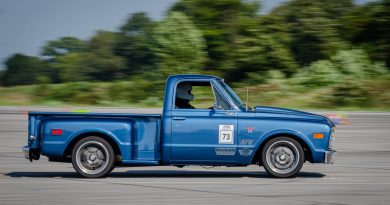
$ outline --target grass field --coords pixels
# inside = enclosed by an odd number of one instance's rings
[[[0,87],[0,105],[7,106],[29,106],[33,105],[48,106],[89,106],[94,105],[99,106],[122,107],[161,107],[163,99],[163,84],[157,88],[152,88],[148,85],[140,85],[130,81],[108,83],[106,82],[81,82],[61,84],[52,84],[6,87]],[[246,99],[246,90],[248,87],[249,95],[248,105],[259,105],[305,109],[315,109],[319,110],[323,109],[342,110],[390,110],[390,95],[389,82],[377,82],[373,85],[366,85],[364,91],[354,89],[345,91],[341,96],[336,95],[333,87],[323,87],[315,89],[307,89],[303,87],[299,87],[282,82],[274,82],[274,83],[246,86],[236,84],[234,89],[244,102]],[[208,107],[212,99],[203,92],[194,94],[199,99],[197,105],[204,107]]]

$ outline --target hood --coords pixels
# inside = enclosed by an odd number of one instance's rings
[[[255,106],[254,109],[256,113],[272,114],[279,115],[283,115],[286,117],[291,118],[295,118],[299,119],[306,120],[321,122],[325,123],[331,126],[331,127],[335,127],[335,125],[327,117],[320,115],[291,109],[263,106]]]

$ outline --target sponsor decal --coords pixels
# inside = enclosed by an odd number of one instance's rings
[[[249,139],[241,139],[239,144],[242,145],[252,145],[253,144],[253,140]]]
[[[236,151],[236,148],[215,148],[216,155],[229,156],[235,155]]]
[[[239,149],[238,151],[240,155],[245,156],[250,156],[253,152],[253,150],[252,149],[244,148],[243,149]]]
[[[255,128],[253,127],[247,127],[244,129],[246,129],[248,133],[252,133],[254,129],[255,131]]]

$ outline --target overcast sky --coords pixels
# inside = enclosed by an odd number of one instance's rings
[[[128,17],[132,13],[143,11],[148,13],[153,19],[158,20],[162,18],[167,10],[176,0],[115,0],[111,1],[105,0],[0,0],[0,70],[5,59],[15,53],[22,53],[28,55],[39,55],[41,48],[46,41],[55,39],[65,36],[73,36],[83,39],[87,39],[91,36],[98,30],[106,30],[115,31]],[[266,12],[286,0],[263,0],[262,13]],[[359,2],[365,2],[371,0],[356,0]]]

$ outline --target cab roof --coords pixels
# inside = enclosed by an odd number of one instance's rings
[[[210,75],[194,74],[180,74],[176,75],[171,75],[167,78],[172,80],[183,79],[189,78],[194,79],[223,79],[221,78],[216,76]]]

